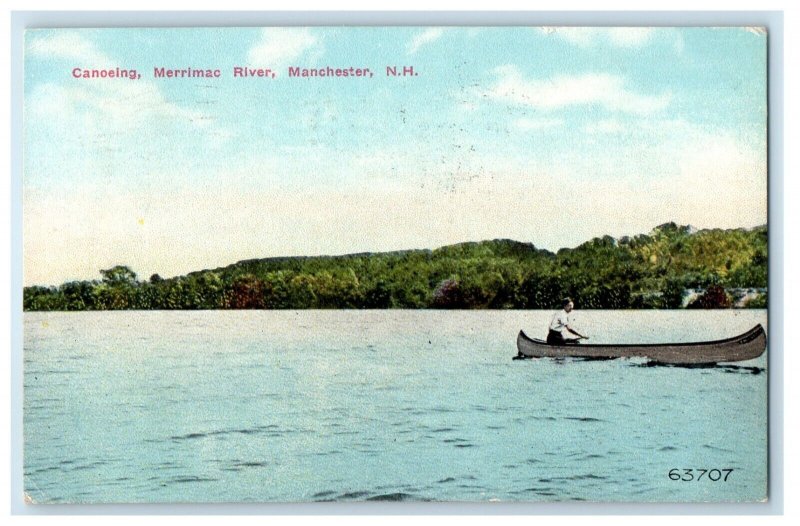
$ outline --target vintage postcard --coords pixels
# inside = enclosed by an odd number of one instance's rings
[[[505,502],[762,502],[768,500],[767,31],[759,27],[229,27],[157,29],[29,29],[24,40],[23,298],[24,302],[24,490],[27,503],[294,503],[362,501]]]

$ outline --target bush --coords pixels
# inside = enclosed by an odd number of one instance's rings
[[[747,300],[742,307],[746,308],[764,309],[768,308],[768,298],[766,293],[764,294],[759,294],[756,296]]]
[[[689,304],[687,308],[698,309],[712,309],[731,308],[733,304],[731,297],[725,292],[724,288],[719,285],[712,285],[706,289],[705,293],[701,295]]]

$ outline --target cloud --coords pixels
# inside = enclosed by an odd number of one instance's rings
[[[617,28],[609,28],[608,33],[609,41],[614,45],[618,47],[637,47],[647,44],[650,40],[653,33],[653,28],[629,27],[621,27]]]
[[[627,129],[616,119],[603,119],[586,124],[583,128],[584,132],[588,134],[616,134],[621,133]]]
[[[247,58],[250,65],[277,68],[287,66],[304,55],[318,56],[322,54],[323,50],[322,44],[309,28],[264,28],[261,32],[261,38],[248,53]]]
[[[409,55],[414,54],[422,47],[433,42],[434,42],[442,37],[444,33],[444,28],[429,28],[417,34],[407,43],[407,52]]]
[[[73,79],[70,73],[72,67],[112,69],[120,64],[91,41],[91,33],[59,32],[28,34],[26,63],[50,69],[54,73],[35,79],[26,86],[24,102],[25,138],[24,175],[26,190],[45,189],[54,193],[70,193],[77,184],[84,184],[93,192],[108,187],[124,193],[138,186],[153,188],[165,185],[162,168],[167,165],[176,167],[214,158],[214,152],[234,141],[234,134],[220,125],[219,109],[209,104],[190,104],[194,98],[185,97],[186,105],[175,103],[162,92],[162,85],[143,76],[138,80],[119,78]],[[205,87],[197,86],[198,93]]]
[[[93,43],[76,33],[64,31],[60,31],[44,37],[32,37],[27,40],[27,53],[32,56],[47,59],[55,59],[72,60],[80,62],[84,65],[95,67],[111,67],[113,62],[109,57],[97,50]],[[32,31],[30,35],[36,35]]]
[[[620,112],[644,115],[653,113],[664,108],[669,104],[671,97],[669,93],[656,96],[647,95],[634,92],[626,88],[624,79],[618,76],[602,73],[590,73],[572,76],[556,76],[545,80],[533,79],[524,79],[516,66],[503,66],[496,69],[499,79],[485,95],[492,99],[519,105],[528,106],[543,110],[555,110],[571,106],[599,105],[611,112]]]
[[[597,121],[591,122],[584,126],[583,129],[584,133],[591,135],[606,134],[619,134],[630,130],[630,122],[627,126],[623,126],[617,119],[602,119]]]
[[[581,27],[544,27],[537,30],[542,33],[548,35],[554,35],[576,46],[588,48],[605,44],[620,48],[626,48],[639,47],[649,43],[654,33],[654,28],[638,27],[619,27],[603,28]]]
[[[539,130],[562,126],[566,123],[563,119],[551,118],[521,118],[514,121],[514,125],[518,130],[526,131]]]
[[[90,131],[126,131],[162,119],[177,120],[193,124],[197,127],[206,127],[209,121],[203,113],[182,107],[168,101],[154,82],[146,80],[112,79],[75,80],[70,77],[62,83],[51,82],[36,85],[26,99],[26,109],[33,118],[31,122],[48,123],[60,125],[61,129],[82,129]],[[43,37],[34,37],[27,42],[29,55],[48,61],[67,61],[73,66],[95,69],[113,69],[121,65],[101,51],[90,41],[77,33],[60,31]]]
[[[113,132],[117,134],[146,126],[157,121],[174,120],[200,128],[209,126],[210,118],[200,112],[180,107],[165,100],[158,88],[154,84],[140,81],[122,81],[111,85],[106,82],[93,82],[85,87],[67,86],[51,83],[36,86],[27,101],[30,113],[39,123],[48,122],[53,125],[60,124],[62,129],[66,128],[81,129],[88,132]],[[40,119],[52,119],[47,122]],[[77,122],[81,127],[73,126]]]

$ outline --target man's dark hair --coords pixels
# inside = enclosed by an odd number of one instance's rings
[[[561,303],[561,307],[564,308],[570,303],[572,302],[571,298],[567,297],[568,298],[564,298]]]

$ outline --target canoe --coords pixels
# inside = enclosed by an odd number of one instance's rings
[[[766,350],[766,333],[760,324],[740,335],[720,340],[702,342],[655,344],[593,344],[551,345],[542,340],[530,338],[521,330],[517,338],[518,358],[568,357],[594,359],[607,359],[641,357],[657,363],[683,365],[700,365],[749,360],[759,357]]]

